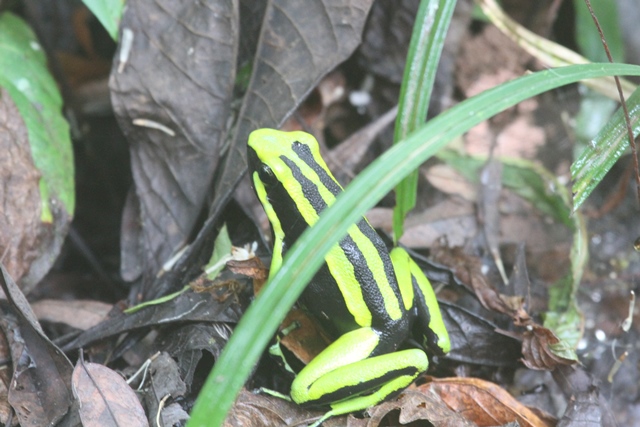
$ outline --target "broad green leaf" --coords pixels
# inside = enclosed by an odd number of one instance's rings
[[[445,38],[456,2],[455,0],[422,0],[414,26],[404,73],[399,100],[398,112],[394,132],[394,143],[400,142],[425,122],[436,73]],[[403,180],[396,188],[396,204],[393,223],[394,239],[397,242],[403,234],[404,222],[407,213],[415,207],[418,178],[417,168]]]
[[[62,114],[62,99],[56,83],[51,76],[47,68],[46,58],[32,30],[18,17],[10,13],[5,13],[0,16],[0,85],[8,91],[16,105],[27,127],[29,142],[34,162],[42,175],[40,186],[43,209],[42,222],[52,223],[53,219],[52,210],[63,208],[69,216],[73,215],[75,205],[73,156],[68,124]]]
[[[96,17],[107,31],[114,41],[118,41],[118,30],[125,3],[125,0],[83,0],[84,3]]]
[[[484,92],[459,104],[438,116],[386,152],[359,175],[321,216],[315,226],[305,231],[288,252],[281,267],[262,290],[260,294],[245,313],[207,380],[197,400],[188,423],[188,427],[214,427],[222,424],[236,396],[285,315],[323,262],[323,257],[346,232],[351,225],[406,176],[453,139],[477,124],[523,100],[552,89],[581,80],[609,75],[640,75],[640,67],[621,64],[588,64],[547,70],[522,77]]]

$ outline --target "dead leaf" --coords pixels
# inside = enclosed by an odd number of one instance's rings
[[[212,294],[206,293],[185,292],[167,302],[161,304],[145,307],[131,314],[116,314],[83,333],[70,342],[64,345],[65,350],[69,351],[73,349],[83,347],[93,342],[122,333],[154,326],[175,324],[185,322],[221,322],[236,323],[240,316],[240,307],[230,298],[224,302],[218,302]]]
[[[25,427],[48,425],[54,425],[66,414],[72,402],[70,382],[72,367],[65,355],[44,334],[23,294],[0,263],[0,283],[8,301],[0,300],[3,313],[0,317],[0,324],[10,345],[13,371],[8,400],[15,412],[21,425]]]
[[[10,417],[13,418],[13,425],[17,425],[18,421],[14,415],[8,400],[9,386],[11,382],[12,371],[8,369],[0,369],[0,423],[6,425]],[[7,340],[3,330],[0,334],[0,360],[6,361],[11,359],[11,350],[7,341]]]
[[[400,241],[404,245],[411,247],[431,247],[440,239],[444,237],[450,246],[461,246],[471,239],[478,233],[478,227],[476,215],[476,209],[473,203],[457,197],[450,197],[420,213],[413,214],[406,219],[405,232]]]
[[[45,231],[41,222],[41,205],[39,182],[41,176],[34,163],[29,143],[26,126],[15,104],[9,94],[4,88],[0,88],[0,151],[4,154],[0,155],[0,180],[3,184],[0,188],[0,203],[2,210],[0,217],[0,253],[7,270],[17,282],[28,273],[32,263],[38,255],[41,236]]]
[[[129,55],[122,57],[124,43],[120,43],[119,61],[114,61],[111,76],[112,101],[120,126],[131,142],[131,160],[136,192],[126,201],[140,207],[132,210],[142,227],[123,228],[123,258],[122,273],[127,280],[133,280],[140,271],[137,266],[144,265],[144,272],[154,275],[177,248],[185,243],[199,214],[221,151],[220,146],[228,118],[234,81],[238,38],[238,13],[231,2],[205,3],[144,0],[130,3],[123,14],[121,25],[132,33]],[[145,119],[162,127],[139,126],[132,122],[137,119]]]
[[[544,370],[553,370],[559,365],[571,365],[576,363],[576,360],[564,358],[553,352],[552,347],[559,344],[560,340],[555,336],[551,330],[538,325],[530,325],[527,330],[523,335],[522,355],[524,356],[522,360],[525,365],[531,369]]]
[[[580,393],[571,399],[563,416],[556,427],[599,427],[603,425],[602,411],[597,391],[594,389],[586,393]]]
[[[145,400],[146,406],[151,417],[155,417],[160,407],[160,402],[168,396],[173,400],[184,396],[188,388],[180,377],[180,371],[176,362],[166,352],[162,352],[159,356],[153,359],[150,368],[150,379],[151,387],[148,387],[145,396]],[[170,427],[176,425],[180,425],[187,421],[189,416],[179,404],[171,404],[163,407],[160,416],[160,421],[162,426]]]
[[[258,257],[254,257],[247,260],[241,261],[236,261],[234,260],[227,262],[227,266],[231,272],[249,277],[253,279],[253,286],[254,294],[257,295],[262,287],[266,282],[268,278],[269,270]]]
[[[479,215],[488,248],[501,275],[504,284],[508,284],[508,279],[505,271],[500,252],[500,215],[499,204],[502,187],[502,163],[491,156],[483,167],[480,178],[481,185],[480,189],[479,208]]]
[[[84,427],[107,427],[111,426],[118,427],[125,426],[129,427],[144,426],[149,426],[144,410],[135,393],[120,375],[103,365],[92,363],[85,363],[79,359],[73,372],[72,380],[74,395],[80,404],[79,413]]]
[[[48,322],[63,323],[80,330],[86,330],[100,323],[107,315],[112,308],[112,304],[107,304],[99,301],[89,300],[52,300],[46,299],[35,302],[32,306],[33,311],[39,320]]]
[[[422,173],[432,186],[441,191],[447,194],[457,195],[468,201],[475,202],[478,196],[477,188],[466,179],[454,168],[445,164],[439,164],[431,167]]]
[[[398,422],[391,422],[390,425],[397,425],[397,423],[403,425],[419,421],[427,421],[436,427],[474,427],[475,424],[466,419],[463,415],[454,411],[446,405],[442,399],[436,394],[431,392],[426,392],[415,387],[411,387],[402,393],[398,399],[393,400],[381,403],[368,411],[371,417],[367,424],[369,426],[379,426],[385,417],[388,417],[390,412],[399,410]]]
[[[262,394],[255,394],[243,389],[236,400],[223,425],[225,427],[264,427],[269,426],[278,427],[285,426],[304,425],[310,423],[319,417],[324,413],[316,411],[309,411],[291,402],[275,397]]]
[[[291,329],[285,335],[280,338],[280,343],[295,355],[302,363],[307,364],[316,356],[326,348],[332,341],[326,333],[322,329],[320,325],[304,311],[299,309],[292,309],[279,327],[280,334],[284,330]],[[296,326],[292,330],[292,326]]]
[[[507,304],[496,288],[489,283],[482,270],[482,263],[478,258],[467,255],[460,247],[449,248],[442,245],[438,245],[432,248],[432,256],[435,261],[443,264],[451,268],[456,276],[464,283],[471,286],[471,288],[483,306],[490,310],[505,314],[513,318],[520,312]]]
[[[436,392],[448,406],[457,413],[464,413],[466,418],[481,427],[501,425],[511,422],[517,421],[521,427],[553,427],[555,424],[550,424],[538,416],[531,410],[519,402],[505,390],[494,383],[474,378],[446,378],[434,380],[417,388],[427,393]]]

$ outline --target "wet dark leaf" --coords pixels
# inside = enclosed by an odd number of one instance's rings
[[[120,375],[103,365],[79,361],[73,372],[73,388],[76,399],[80,402],[79,409],[83,427],[118,427],[125,426],[130,427],[149,426],[145,413],[135,393]]]
[[[121,25],[121,43],[111,76],[112,101],[121,126],[131,143],[132,166],[139,209],[133,209],[142,227],[123,228],[123,258],[129,261],[123,265],[122,276],[131,281],[140,272],[136,266],[144,265],[143,272],[155,274],[172,253],[185,242],[203,205],[205,195],[216,167],[225,125],[228,119],[231,95],[235,76],[238,24],[237,10],[230,1],[186,2],[141,0],[128,3]],[[127,56],[127,33],[131,36],[130,51]]]
[[[366,69],[397,84],[401,83],[404,71],[408,48],[413,26],[418,9],[419,2],[408,0],[401,1],[378,1],[373,8],[368,22],[362,47],[359,52],[362,56],[361,60]]]
[[[190,386],[193,381],[193,377],[198,364],[202,357],[204,351],[208,351],[216,360],[228,340],[231,333],[231,328],[222,323],[208,323],[190,324],[180,325],[174,328],[164,329],[159,335],[157,339],[157,348],[167,352],[176,359],[185,383]]]
[[[159,408],[160,402],[168,396],[172,399],[183,397],[187,390],[187,387],[180,377],[179,368],[175,361],[165,352],[154,358],[150,367],[150,379],[151,385],[148,389],[145,395],[145,399],[149,414],[157,414]],[[162,426],[173,426],[177,422],[188,420],[188,415],[179,405],[173,404],[164,406],[160,415],[160,421]],[[179,419],[174,418],[177,414]]]
[[[444,321],[450,337],[452,349],[447,358],[456,361],[488,366],[513,366],[517,364],[521,354],[520,349],[521,343],[512,337],[496,332],[496,326],[474,314],[450,303],[439,301],[440,306]]]
[[[165,303],[146,307],[130,314],[120,314],[101,323],[95,327],[85,332],[64,347],[67,351],[73,349],[85,346],[92,342],[122,333],[150,327],[191,321],[212,322],[226,322],[233,323],[237,322],[240,316],[240,307],[230,298],[224,302],[220,302],[211,294],[207,292],[201,293],[187,292]]]
[[[592,389],[592,391],[578,394],[571,399],[563,416],[556,427],[598,427],[602,426],[602,413],[597,391]]]

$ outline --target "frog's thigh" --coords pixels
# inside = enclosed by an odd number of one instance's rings
[[[418,374],[426,370],[429,362],[423,350],[413,349],[385,354],[370,358],[370,354],[379,344],[379,335],[370,328],[361,328],[343,335],[315,358],[298,375],[292,384],[291,397],[297,404],[325,404],[345,400],[341,403],[332,405],[334,415],[364,409],[377,403],[389,395],[409,385]],[[349,396],[380,388],[374,394],[346,400]],[[334,412],[339,407],[341,412]]]

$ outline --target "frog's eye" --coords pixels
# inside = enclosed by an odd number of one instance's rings
[[[276,183],[277,179],[273,171],[268,165],[264,164],[262,164],[258,170],[258,174],[261,181],[266,185],[271,185]]]

